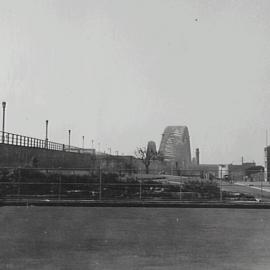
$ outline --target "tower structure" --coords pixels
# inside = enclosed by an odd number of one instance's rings
[[[149,141],[147,145],[147,150],[146,152],[148,156],[155,156],[157,155],[156,144],[154,141]]]
[[[188,129],[186,126],[169,126],[165,128],[160,145],[159,152],[159,156],[165,161],[171,162],[175,162],[179,167],[184,168],[185,168],[191,164],[191,160],[190,139]]]

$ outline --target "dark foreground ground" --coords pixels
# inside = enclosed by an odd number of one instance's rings
[[[250,269],[263,270],[270,269],[270,210],[264,209],[216,209],[162,208],[125,208],[69,207],[17,207],[8,206],[0,208],[0,269],[54,269],[165,269],[232,269],[245,270]]]

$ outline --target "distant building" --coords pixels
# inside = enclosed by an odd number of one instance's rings
[[[94,149],[80,148],[78,152],[84,154],[91,154],[95,155],[96,154],[96,150]]]
[[[219,165],[216,164],[194,164],[190,166],[189,167],[186,174],[189,175],[196,176],[200,176],[201,178],[205,178],[209,179],[214,177],[217,178],[219,177]],[[197,163],[197,161],[195,162]]]
[[[239,165],[229,164],[229,174],[231,179],[235,181],[243,181],[247,180],[246,177],[246,170],[257,165],[256,164],[255,162],[249,162],[247,163],[243,163]]]
[[[257,166],[255,162],[248,162],[244,163],[244,162],[241,164],[236,164],[238,165],[233,164],[219,165],[219,178],[227,178],[233,181],[261,181],[263,178],[263,174],[264,168],[261,166]]]
[[[229,174],[229,164],[222,164],[218,166],[218,178],[224,178],[228,176]]]

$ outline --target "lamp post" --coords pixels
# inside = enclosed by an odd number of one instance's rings
[[[71,134],[71,130],[68,130],[69,138],[68,142],[69,150],[70,152],[70,140]]]
[[[2,130],[2,143],[4,143],[4,140],[5,136],[4,138],[5,126],[5,114],[6,102],[2,102],[3,114]]]
[[[82,147],[84,150],[84,136],[82,136]]]
[[[92,144],[92,149],[94,149],[94,140],[92,138],[91,142]]]
[[[45,148],[48,148],[48,120],[46,120],[46,127],[45,140]]]

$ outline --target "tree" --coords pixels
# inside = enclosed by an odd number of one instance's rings
[[[153,148],[152,145],[148,143],[147,149],[144,147],[138,147],[136,151],[135,152],[135,156],[142,161],[144,165],[146,170],[146,174],[150,173],[149,172],[149,167],[151,163],[151,161],[155,159],[157,155],[157,153],[154,146]]]

